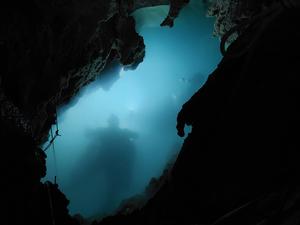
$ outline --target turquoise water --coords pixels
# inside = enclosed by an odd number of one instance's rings
[[[205,13],[201,4],[194,1],[186,7],[172,29],[159,27],[168,10],[167,6],[143,9],[134,14],[137,20],[137,30],[144,38],[146,46],[146,56],[143,62],[134,70],[125,70],[116,66],[106,73],[106,79],[100,77],[93,83],[82,90],[70,105],[60,108],[58,118],[61,136],[55,140],[55,159],[51,148],[47,152],[47,179],[52,181],[55,175],[60,188],[71,201],[69,208],[72,214],[79,213],[87,217],[111,213],[123,199],[143,191],[149,181],[153,177],[159,176],[167,163],[179,150],[183,140],[176,135],[176,116],[182,105],[205,81],[210,72],[215,68],[221,57],[219,53],[219,40],[212,37],[213,21],[205,17]]]

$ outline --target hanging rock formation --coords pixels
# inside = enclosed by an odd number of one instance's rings
[[[183,110],[179,115],[179,130],[186,123],[193,125],[193,131],[186,139],[180,154],[172,170],[167,173],[168,179],[160,179],[164,184],[159,183],[160,190],[148,202],[143,208],[109,217],[96,224],[107,225],[175,225],[208,224],[213,223],[219,225],[254,224],[298,224],[299,218],[299,147],[299,69],[298,62],[300,58],[299,8],[288,8],[296,5],[295,0],[285,0],[280,10],[262,17],[248,25],[228,49],[222,61],[203,87],[184,105]],[[85,85],[93,80],[112,61],[119,60],[124,66],[134,68],[143,60],[145,48],[142,37],[135,32],[135,22],[128,14],[138,8],[170,3],[165,0],[120,0],[102,1],[60,0],[30,1],[13,0],[1,5],[0,12],[0,67],[0,140],[3,191],[1,225],[21,225],[25,224],[40,225],[74,225],[79,223],[68,214],[67,207],[68,201],[55,184],[49,183],[41,184],[40,179],[46,175],[45,153],[38,147],[47,137],[48,132],[56,117],[56,107],[65,103]],[[184,6],[175,2],[177,12]]]
[[[300,190],[299,178],[300,170],[298,161],[300,157],[299,131],[300,121],[299,116],[300,88],[299,66],[300,52],[300,30],[294,28],[300,26],[300,19],[299,8],[291,7],[278,3],[249,21],[243,33],[231,44],[217,68],[209,77],[205,84],[188,102],[184,104],[182,110],[178,115],[178,135],[184,136],[183,128],[185,124],[193,125],[192,131],[185,140],[184,144],[172,171],[170,177],[152,199],[141,209],[137,209],[128,215],[120,214],[102,220],[98,225],[139,225],[188,225],[197,224],[236,225],[245,224],[254,225],[263,224],[294,225],[299,224],[300,212],[299,196]]]
[[[46,175],[45,154],[38,146],[46,140],[51,126],[56,121],[56,107],[69,101],[82,87],[95,79],[110,62],[118,60],[124,67],[135,68],[143,59],[145,52],[144,39],[135,32],[135,20],[129,15],[133,10],[143,7],[167,4],[168,1],[159,0],[147,1],[138,0],[134,1],[112,0],[108,1],[54,0],[37,1],[33,0],[26,1],[18,0],[13,0],[1,5],[0,12],[0,54],[1,58],[0,87],[0,140],[2,156],[1,157],[4,174],[2,178],[5,198],[2,203],[5,208],[4,213],[1,219],[1,224],[37,224],[42,225],[53,224],[49,217],[35,217],[32,215],[45,215],[45,211],[50,213],[45,187],[40,183],[40,179]],[[65,208],[64,212],[53,212],[63,216],[55,217],[55,225],[62,224],[66,225],[74,223],[66,209],[67,204],[63,197],[53,198],[62,203],[55,206]],[[55,196],[62,195],[54,185]]]

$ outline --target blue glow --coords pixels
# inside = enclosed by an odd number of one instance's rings
[[[114,70],[111,75],[115,80],[111,87],[107,88],[109,82],[100,78],[80,92],[71,104],[60,109],[58,118],[61,136],[55,140],[56,158],[56,167],[52,150],[48,149],[47,170],[47,175],[46,179],[51,180],[57,175],[60,188],[71,201],[69,208],[72,214],[79,212],[86,217],[107,214],[117,207],[121,200],[143,191],[151,178],[160,174],[168,161],[180,148],[183,140],[176,135],[176,116],[182,105],[205,81],[220,59],[219,48],[219,41],[212,37],[213,21],[205,17],[204,7],[195,0],[184,10],[172,29],[158,27],[167,13],[168,8],[164,6],[139,10],[134,15],[137,19],[137,29],[144,38],[146,46],[146,56],[143,62],[134,71]],[[112,131],[107,122],[113,113],[119,120],[120,124],[117,132],[123,132],[131,142],[125,142],[132,148],[131,155],[127,160],[133,166],[129,169],[117,170],[118,163],[106,152],[104,144],[109,137],[104,138],[103,133]],[[125,177],[130,180],[130,184],[123,184],[113,190],[108,190],[110,186],[107,171],[118,171],[113,176],[123,182]],[[110,163],[96,161],[101,158],[111,159]],[[132,139],[128,136],[130,132],[138,135]],[[103,164],[110,168],[102,168]]]

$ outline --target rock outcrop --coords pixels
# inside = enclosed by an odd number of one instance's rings
[[[69,100],[80,88],[94,79],[111,60],[118,58],[124,66],[132,66],[143,60],[144,52],[143,38],[136,33],[134,19],[128,15],[128,10],[125,5],[117,1],[90,1],[86,2],[78,1],[53,1],[49,0],[44,2],[30,1],[25,3],[17,1],[11,1],[9,5],[1,8],[1,46],[7,62],[2,64],[1,89],[6,98],[10,100],[12,106],[24,115],[22,116],[31,122],[31,135],[40,143],[45,138],[51,124],[54,120],[55,107]]]
[[[134,224],[153,225],[175,225],[208,224],[229,225],[247,224],[251,225],[266,224],[299,224],[300,211],[299,198],[299,180],[300,170],[298,161],[300,157],[299,132],[300,121],[299,116],[300,88],[299,66],[300,52],[300,31],[294,27],[300,25],[299,8],[289,8],[277,4],[271,11],[259,20],[253,20],[241,35],[230,45],[223,59],[204,85],[183,107],[178,116],[178,124],[179,134],[183,135],[182,129],[186,123],[193,126],[192,131],[185,140],[181,151],[171,173],[171,177],[148,203],[141,209],[135,211],[129,215],[118,215],[104,219],[98,224],[105,225]]]
[[[164,183],[143,208],[104,219],[100,225],[148,225],[184,225],[212,223],[220,225],[234,224],[287,224],[296,225],[299,220],[299,125],[299,58],[300,46],[299,21],[299,8],[289,8],[295,0],[286,0],[285,8],[260,18],[248,26],[230,47],[215,72],[211,75],[206,83],[184,107],[179,117],[180,126],[188,123],[193,125],[192,133],[187,137],[172,171],[167,173],[168,179],[162,179]],[[135,23],[129,13],[139,8],[169,3],[164,0],[122,0],[100,1],[61,0],[29,1],[13,0],[1,5],[0,12],[0,67],[0,128],[2,179],[3,194],[1,224],[10,225],[37,224],[50,225],[74,225],[78,222],[70,217],[67,210],[68,201],[55,184],[49,183],[41,184],[40,179],[46,175],[45,155],[42,149],[38,147],[47,137],[48,132],[56,117],[56,107],[67,102],[82,87],[93,80],[110,62],[117,60],[126,67],[134,68],[143,58],[145,48],[142,37],[135,32]]]
[[[46,173],[44,152],[38,146],[46,140],[51,126],[56,120],[56,106],[67,103],[82,87],[95,79],[110,62],[119,61],[124,67],[135,68],[143,59],[145,52],[145,48],[142,37],[135,30],[135,21],[129,14],[140,7],[152,6],[169,3],[162,0],[145,1],[139,0],[133,1],[113,0],[109,1],[53,0],[38,1],[34,0],[25,1],[13,0],[2,4],[0,11],[0,54],[1,58],[0,87],[0,140],[2,156],[1,156],[4,175],[2,179],[4,183],[4,198],[2,204],[5,205],[4,215],[1,219],[1,224],[53,224],[48,217],[38,217],[34,219],[27,216],[38,214],[44,215],[46,204],[39,202],[37,192],[44,192],[40,180]],[[65,217],[70,221],[57,219],[56,224],[73,224],[72,220],[64,210]],[[61,203],[62,208],[66,207],[66,203]]]

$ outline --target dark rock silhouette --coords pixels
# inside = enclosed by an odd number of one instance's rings
[[[131,184],[133,180],[132,174],[135,163],[136,154],[135,139],[138,138],[138,134],[132,131],[125,129],[119,127],[119,119],[115,115],[111,115],[108,120],[108,126],[90,130],[86,134],[89,138],[90,142],[85,153],[81,158],[79,163],[81,165],[79,170],[74,171],[73,176],[74,180],[71,186],[79,186],[90,180],[97,181],[92,184],[98,185],[99,190],[101,190],[101,186],[105,186],[105,194],[101,194],[102,199],[97,200],[102,207],[98,210],[114,211],[118,204],[118,202],[122,200],[130,190]],[[95,201],[95,199],[91,199],[91,201]]]
[[[178,16],[182,8],[189,3],[189,0],[170,0],[170,7],[169,12],[167,16],[161,24],[161,26],[166,26],[173,27],[174,25],[174,21]]]
[[[2,179],[5,184],[3,193],[4,197],[2,204],[5,208],[1,220],[1,224],[49,224],[48,217],[40,218],[44,221],[29,220],[26,215],[39,214],[40,207],[37,203],[37,193],[41,188],[40,180],[45,174],[45,157],[37,146],[45,142],[51,126],[55,120],[56,108],[60,105],[68,102],[83,86],[92,81],[109,64],[116,59],[128,67],[135,68],[144,56],[144,47],[143,38],[136,33],[134,19],[128,15],[136,8],[158,5],[164,1],[135,1],[132,7],[132,1],[105,1],[51,0],[40,1],[32,0],[27,1],[13,0],[2,4],[0,11],[0,64],[1,68],[0,79],[0,147],[2,154],[1,158],[4,174]]]
[[[204,85],[183,107],[178,116],[178,135],[184,136],[183,128],[187,124],[193,125],[192,131],[185,140],[181,151],[171,173],[171,178],[145,206],[129,215],[118,215],[104,219],[100,225],[135,224],[164,225],[203,224],[298,224],[300,208],[298,195],[299,193],[299,168],[300,148],[298,139],[300,122],[298,105],[300,101],[299,85],[300,81],[299,73],[300,31],[294,27],[296,22],[299,26],[299,8],[286,8],[279,4],[268,16],[250,25],[228,49],[223,59],[216,70],[211,74]]]
[[[299,122],[299,28],[299,8],[292,7],[299,5],[298,0],[268,1],[283,4],[274,17],[262,17],[247,28],[229,48],[221,63],[202,88],[185,106],[179,118],[179,128],[188,123],[193,124],[193,130],[186,140],[172,171],[171,178],[143,208],[135,211],[129,215],[118,215],[106,218],[100,224],[176,225],[210,223],[221,225],[250,224],[295,225],[299,223]],[[68,202],[55,184],[48,183],[47,187],[39,181],[45,174],[45,156],[39,146],[46,138],[49,130],[55,119],[55,107],[66,102],[86,84],[93,80],[104,67],[115,59],[130,67],[140,62],[144,54],[144,46],[142,38],[134,31],[134,20],[129,16],[131,9],[168,3],[164,0],[150,1],[64,1],[50,0],[40,1],[30,0],[26,1],[14,0],[4,2],[0,9],[0,54],[1,58],[0,89],[0,132],[2,179],[2,205],[1,224],[16,225],[30,224],[35,225],[54,225],[49,206],[49,191],[54,202],[56,224],[72,225],[77,223],[68,215],[67,206]],[[226,24],[233,25],[231,15],[221,12],[217,17],[224,20]],[[227,32],[226,26],[216,24],[217,33]],[[224,5],[230,1],[216,1]]]

